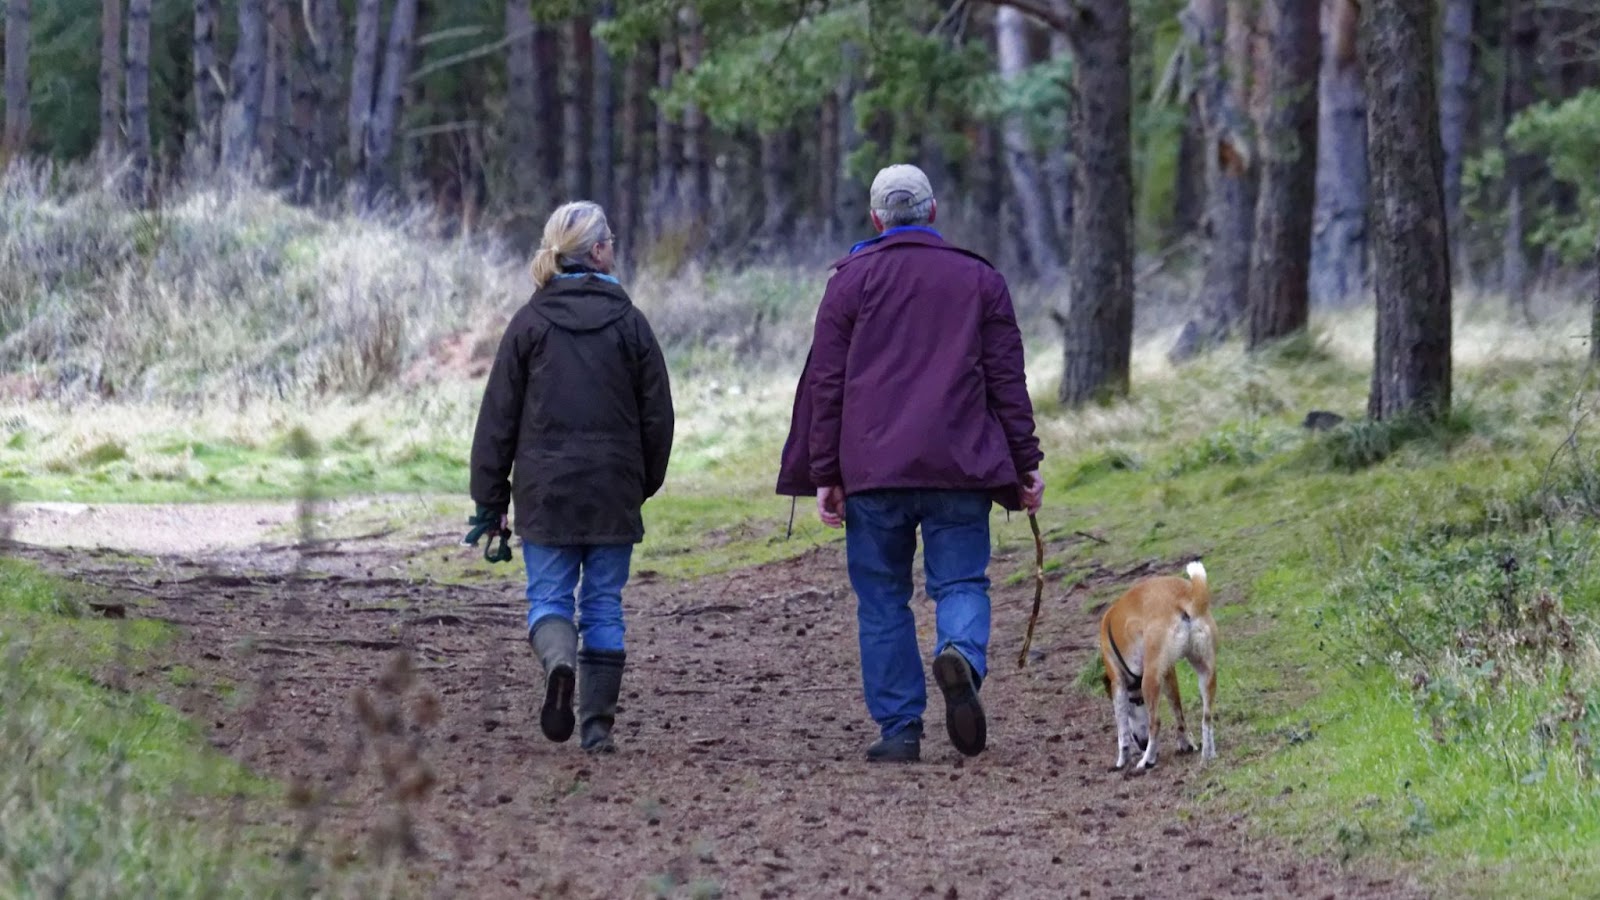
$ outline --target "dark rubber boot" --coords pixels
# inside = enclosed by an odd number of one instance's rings
[[[579,655],[579,714],[581,721],[581,747],[591,753],[610,753],[616,749],[611,735],[620,693],[626,656],[625,652],[584,649]]]
[[[578,633],[572,621],[557,616],[547,616],[535,624],[529,635],[529,640],[543,668],[545,676],[545,692],[540,717],[541,730],[545,737],[554,742],[565,742],[572,736],[575,724],[573,701],[576,680],[575,667],[577,653]]]
[[[947,732],[954,747],[963,755],[976,756],[986,748],[986,717],[978,697],[978,690],[972,667],[954,647],[948,647],[936,656],[933,666],[933,676],[945,699]]]

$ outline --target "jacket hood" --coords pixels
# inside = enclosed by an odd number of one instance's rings
[[[627,294],[619,285],[591,273],[575,277],[557,278],[535,293],[530,302],[535,311],[559,328],[573,332],[586,332],[604,329],[623,317],[633,306]]]

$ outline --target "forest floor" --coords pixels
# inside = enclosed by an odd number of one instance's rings
[[[825,544],[786,560],[690,580],[639,572],[627,595],[629,660],[615,756],[593,757],[538,735],[538,667],[526,643],[516,567],[496,567],[490,579],[458,584],[417,574],[409,561],[477,553],[454,545],[456,534],[359,536],[302,552],[281,537],[295,513],[291,503],[196,507],[35,505],[19,507],[14,554],[96,590],[102,614],[172,622],[177,636],[132,672],[132,686],[155,694],[201,724],[215,747],[286,786],[288,800],[250,801],[244,823],[303,828],[326,859],[353,861],[396,845],[408,850],[407,880],[425,896],[536,897],[1413,897],[1424,892],[1369,860],[1346,866],[1266,841],[1248,819],[1192,797],[1215,773],[1194,757],[1165,752],[1155,772],[1137,779],[1108,771],[1116,746],[1108,702],[1081,684],[1092,657],[1096,605],[1084,601],[1147,574],[1177,571],[1184,559],[1150,558],[1129,568],[1094,567],[1070,586],[1052,576],[1047,617],[1026,669],[1014,663],[1032,596],[1030,555],[1003,551],[996,561],[991,675],[984,687],[991,747],[977,759],[962,759],[944,740],[938,693],[933,687],[922,763],[869,766],[861,753],[875,734],[861,702],[851,594],[838,544]],[[1218,769],[1239,753],[1236,736],[1220,729]],[[920,593],[914,605],[928,646],[932,606]]]

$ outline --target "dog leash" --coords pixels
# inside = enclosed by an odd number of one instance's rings
[[[1029,618],[1024,641],[1018,659],[1019,668],[1025,667],[1041,606],[1044,587],[1044,545],[1038,522],[1035,514],[1030,513],[1028,517],[1034,539],[1036,554],[1035,579],[1035,589],[1032,610]]]
[[[1133,672],[1120,652],[1112,635],[1109,628],[1106,631],[1106,637],[1113,654],[1122,671],[1124,683],[1130,691],[1139,686],[1142,675]]]

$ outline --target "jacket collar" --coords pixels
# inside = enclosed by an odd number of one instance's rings
[[[892,248],[907,246],[931,247],[959,253],[976,259],[992,267],[988,260],[980,255],[948,243],[936,230],[922,226],[906,226],[888,230],[876,238],[856,244],[850,253],[831,264],[829,268],[837,270],[847,264]]]

